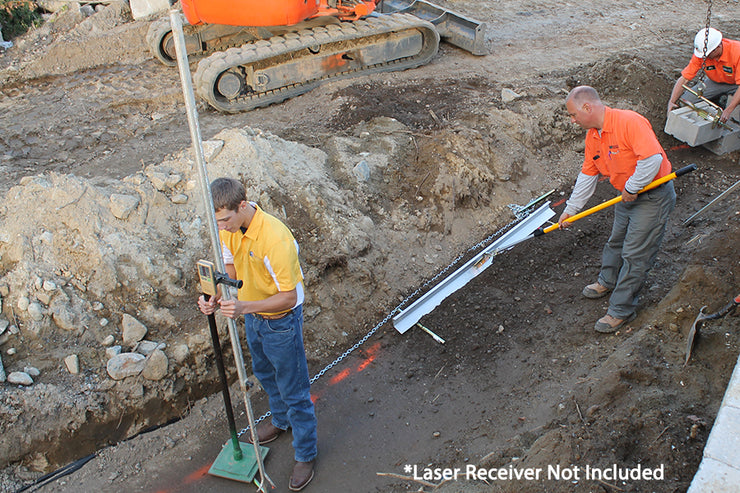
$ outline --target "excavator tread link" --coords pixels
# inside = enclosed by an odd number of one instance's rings
[[[148,30],[146,36],[146,43],[150,50],[160,62],[167,66],[177,66],[177,60],[166,53],[163,45],[165,38],[172,32],[171,23],[168,16],[153,21]],[[181,13],[181,20],[185,23],[187,22]]]
[[[326,80],[352,77],[356,75],[411,68],[425,64],[436,54],[439,42],[439,36],[433,25],[412,15],[396,13],[367,18],[350,23],[332,24],[320,27],[304,29],[294,33],[288,33],[258,42],[248,43],[239,47],[216,53],[200,61],[193,79],[198,94],[207,102],[219,111],[235,113],[269,105],[307,92]],[[337,73],[331,73],[308,80],[289,82],[281,87],[262,92],[251,92],[228,100],[216,90],[220,75],[232,69],[258,64],[263,61],[290,58],[302,50],[370,39],[375,36],[408,30],[420,30],[424,36],[423,49],[418,55],[360,67]]]

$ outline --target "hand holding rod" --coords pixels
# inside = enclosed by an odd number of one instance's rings
[[[215,319],[215,315],[212,313],[207,316],[209,324],[210,332],[215,355],[215,359],[219,375],[222,385],[222,391],[225,409],[226,412],[233,449],[233,456],[235,461],[242,461],[243,455],[239,442],[228,385],[220,342]],[[207,302],[211,297],[208,293],[202,293]]]
[[[676,178],[697,169],[696,164],[691,164],[672,173],[656,180],[645,186],[638,194],[648,191]],[[620,195],[587,210],[574,215],[568,218],[564,222],[571,223],[596,212],[622,201],[622,196]],[[540,236],[560,228],[560,224],[556,223],[544,229],[540,228],[533,232],[534,236]]]

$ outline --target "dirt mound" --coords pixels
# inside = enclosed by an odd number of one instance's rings
[[[141,42],[148,27],[147,22],[132,22],[127,2],[112,2],[108,5],[98,4],[97,10],[90,8],[84,9],[75,1],[59,7],[54,13],[47,16],[41,27],[32,31],[18,40],[10,53],[15,56],[0,58],[0,80],[5,84],[36,78],[70,73],[110,64],[113,60],[123,64],[137,64],[149,57],[145,47]]]
[[[34,367],[42,373],[36,380],[50,384],[8,391],[12,402],[2,407],[4,433],[24,435],[24,447],[8,446],[2,455],[10,462],[33,454],[43,442],[48,452],[34,459],[34,467],[64,462],[80,452],[56,448],[69,438],[92,441],[98,427],[118,421],[116,434],[104,436],[106,441],[131,435],[158,420],[170,418],[184,398],[198,398],[211,378],[206,334],[192,303],[197,288],[193,266],[208,250],[196,172],[188,150],[178,155],[120,180],[91,180],[58,173],[26,178],[7,192],[0,215],[0,284],[3,288],[4,318],[11,327],[3,342],[16,353],[3,359],[8,372]],[[460,128],[438,133],[435,140],[413,135],[404,125],[392,118],[376,118],[328,141],[325,151],[286,141],[254,128],[226,130],[204,144],[210,177],[233,176],[247,184],[248,196],[291,226],[302,248],[308,295],[306,302],[306,342],[310,358],[327,359],[336,345],[346,345],[357,319],[375,319],[397,296],[412,289],[455,252],[512,219],[507,206],[514,198],[514,183],[542,190],[533,172],[528,180],[527,161],[511,160],[511,150],[502,155],[475,129]],[[169,364],[165,375],[154,381],[139,378],[119,380],[106,371],[110,345],[122,346],[123,353],[139,351],[139,340],[125,341],[125,316],[132,316],[148,328],[145,341],[161,344]],[[512,133],[509,125],[515,114],[508,110],[491,109],[486,118],[508,149],[526,147],[538,139],[541,123]],[[61,362],[75,354],[82,368],[80,375],[71,375]],[[62,432],[49,434],[58,415],[75,415]],[[78,388],[84,377],[83,396],[59,390],[63,387]],[[159,407],[159,412],[137,420],[141,409]],[[13,403],[14,395],[23,395],[23,414]]]

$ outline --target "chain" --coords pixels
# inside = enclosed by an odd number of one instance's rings
[[[456,257],[452,262],[432,277],[426,281],[412,293],[402,300],[388,315],[357,342],[316,374],[309,380],[311,385],[328,371],[334,367],[367,341],[371,337],[383,326],[411,300],[415,298],[429,286],[435,282],[470,253],[490,244],[494,238],[501,235],[505,231],[507,231],[524,217],[527,210],[531,211],[533,203],[531,202],[526,206],[518,206],[515,219],[483,240],[469,248],[464,252]],[[271,415],[270,410],[255,420],[255,426],[262,421]],[[238,437],[240,437],[250,429],[247,427],[238,432]]]
[[[709,30],[711,23],[711,18],[712,0],[708,0],[708,6],[705,25],[705,37],[702,55],[701,75],[699,81],[700,85],[703,82],[706,75],[706,59],[708,46]]]

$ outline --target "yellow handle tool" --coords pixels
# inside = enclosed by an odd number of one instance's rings
[[[648,184],[641,190],[637,193],[642,193],[648,191],[685,174],[697,169],[696,164],[691,164],[672,173],[656,180]],[[576,221],[591,214],[616,204],[622,200],[622,195],[618,196],[568,218],[563,222],[571,223]],[[534,232],[534,236],[539,236],[550,232],[560,228],[560,224],[556,223],[544,229],[540,228]]]

